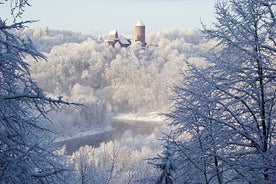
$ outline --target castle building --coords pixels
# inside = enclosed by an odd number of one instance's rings
[[[121,47],[128,47],[131,43],[132,42],[128,39],[124,38],[119,38],[118,33],[118,31],[117,30],[113,30],[109,32],[108,37],[105,41],[105,44],[110,45],[114,47],[116,43],[119,43]]]
[[[114,30],[110,31],[107,38],[104,42],[106,43],[104,44],[110,45],[114,47],[116,43],[119,43],[121,47],[129,47],[127,46],[131,45],[131,40],[126,38],[121,37],[119,38],[118,32],[117,30]],[[138,41],[141,42],[142,46],[144,47],[146,46],[145,37],[145,26],[144,24],[140,19],[135,26],[135,30],[134,41]]]
[[[145,38],[145,26],[144,24],[140,19],[135,26],[135,35],[134,39],[135,41],[139,41],[141,42],[143,47],[147,46],[146,45]]]

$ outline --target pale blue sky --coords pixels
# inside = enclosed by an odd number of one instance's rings
[[[30,0],[32,7],[28,7],[23,17],[24,20],[29,19],[41,20],[37,23],[33,24],[33,26],[47,26],[52,29],[61,29],[98,34],[104,34],[113,29],[117,29],[120,34],[127,34],[133,32],[134,26],[140,18],[146,26],[146,31],[155,31],[172,28],[184,29],[189,28],[201,28],[200,20],[207,24],[214,20],[214,4],[216,0]],[[7,18],[7,7],[2,11],[4,6],[0,4],[0,14],[1,18]]]

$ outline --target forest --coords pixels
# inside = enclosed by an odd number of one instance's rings
[[[159,184],[190,183],[220,184],[233,183],[276,183],[276,132],[275,128],[276,72],[275,58],[276,54],[276,36],[275,0],[244,0],[218,1],[215,6],[216,20],[211,27],[203,24],[202,30],[188,30],[170,29],[147,33],[146,38],[147,45],[143,48],[140,42],[134,42],[127,48],[118,45],[114,47],[104,44],[105,35],[92,35],[62,30],[55,30],[44,27],[26,28],[32,21],[17,21],[19,17],[24,16],[25,7],[29,5],[28,1],[11,1],[11,14],[14,20],[11,24],[0,18],[0,174],[0,183],[102,183],[107,184],[116,183],[155,183]],[[117,117],[146,117],[153,114],[157,116],[156,128],[148,135],[134,136],[132,131],[126,131],[120,139],[102,143],[97,147],[86,145],[71,154],[67,153],[66,146],[60,147],[55,143],[59,140],[69,139],[83,132],[97,130],[98,134],[107,131]],[[7,1],[0,1],[0,6]]]
[[[166,30],[158,32],[153,32],[148,34],[147,38],[149,46],[145,49],[137,42],[126,48],[121,48],[118,44],[114,48],[104,44],[103,36],[94,37],[66,31],[61,31],[49,30],[46,26],[24,30],[23,35],[32,39],[35,46],[38,45],[41,50],[47,58],[47,62],[37,62],[36,60],[28,59],[32,76],[42,89],[46,92],[48,96],[55,97],[62,96],[62,99],[82,103],[86,105],[81,108],[65,108],[61,112],[52,114],[58,126],[65,129],[60,131],[73,134],[70,130],[81,131],[101,126],[106,126],[116,114],[133,113],[141,116],[151,112],[166,113],[171,106],[172,86],[180,82],[181,78],[180,73],[185,71],[186,67],[185,61],[191,62],[200,65],[204,65],[204,60],[196,55],[213,44],[202,38],[201,34],[197,31]],[[66,117],[66,124],[64,123],[64,117]]]

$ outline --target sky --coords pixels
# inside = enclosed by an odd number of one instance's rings
[[[23,20],[38,20],[40,21],[31,25],[34,26],[47,26],[51,29],[69,30],[88,33],[101,34],[107,33],[111,30],[117,29],[120,34],[124,33],[128,34],[132,32],[137,21],[142,20],[146,26],[146,31],[156,31],[173,28],[182,29],[186,29],[191,28],[196,29],[201,28],[201,21],[208,25],[209,24],[214,21],[214,5],[216,0],[29,0],[29,2],[32,6],[27,8],[23,16]],[[9,15],[9,7],[0,4],[0,15],[2,19],[11,18]]]

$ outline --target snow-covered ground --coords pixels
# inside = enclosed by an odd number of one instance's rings
[[[125,114],[118,114],[113,117],[114,120],[119,121],[134,121],[151,122],[162,122],[166,121],[166,117],[158,112],[149,112],[151,113],[144,114],[140,115],[142,114],[129,113]]]

